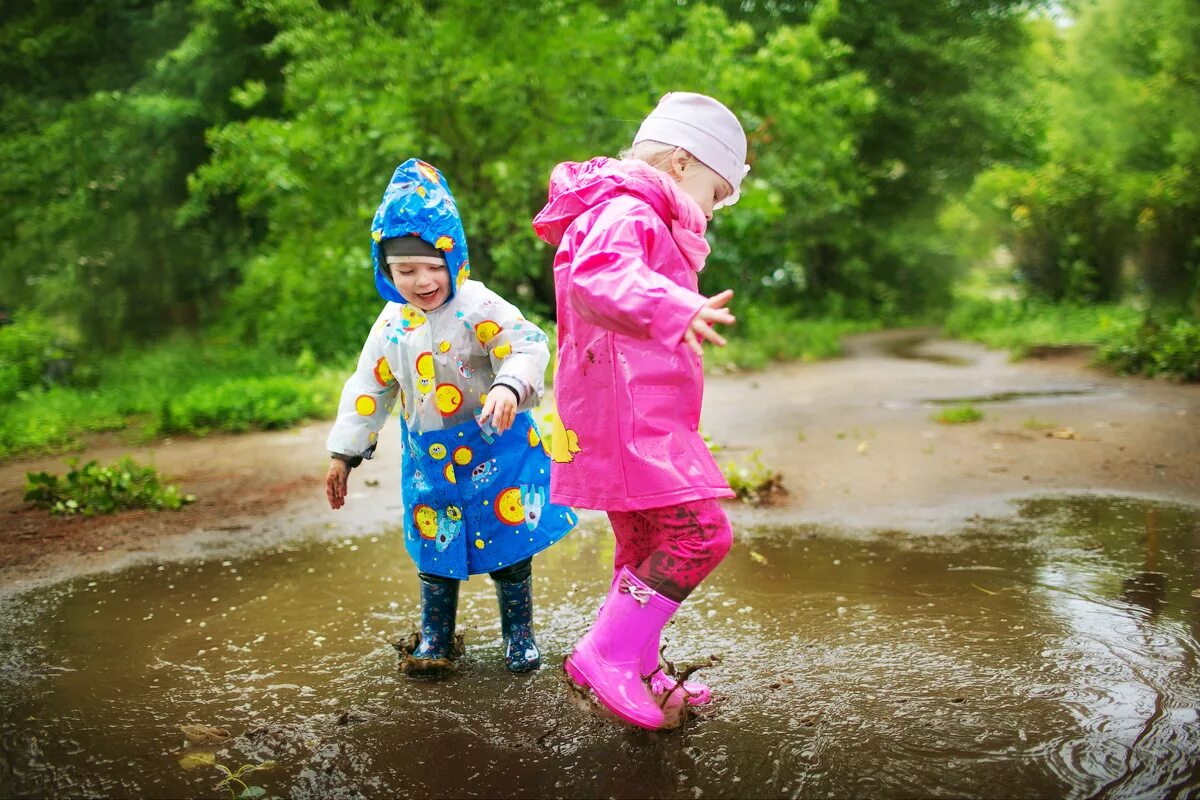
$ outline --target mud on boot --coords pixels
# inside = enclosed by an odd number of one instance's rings
[[[643,651],[642,664],[642,675],[648,682],[652,694],[661,701],[677,702],[679,698],[685,698],[687,703],[692,706],[702,706],[710,704],[712,700],[712,693],[709,686],[698,681],[686,680],[694,672],[718,662],[718,658],[710,655],[709,663],[696,665],[684,669],[681,676],[672,662],[666,659],[657,639],[650,644],[654,646]]]
[[[514,582],[495,580],[505,652],[505,667],[513,673],[524,673],[538,669],[540,665],[540,651],[534,638],[532,623],[532,575],[522,581]]]
[[[400,668],[409,676],[438,676],[457,669],[457,662],[463,655],[463,637],[454,633],[457,611],[460,582],[456,580],[432,581],[422,577],[421,582],[422,613],[421,630],[412,634],[407,640],[394,646],[400,651]]]

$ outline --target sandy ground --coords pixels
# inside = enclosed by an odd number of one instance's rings
[[[753,512],[739,510],[735,521],[747,524],[827,524],[856,529],[948,530],[969,516],[1000,511],[1011,498],[1041,493],[1082,492],[1135,494],[1200,504],[1200,386],[1111,376],[1086,366],[1086,354],[1062,354],[1011,364],[1005,354],[963,343],[930,339],[920,331],[890,331],[849,338],[844,359],[782,366],[764,371],[709,377],[702,426],[724,449],[720,457],[741,459],[760,449],[763,463],[781,471],[790,494],[783,505]],[[173,558],[215,549],[251,548],[303,534],[342,536],[394,526],[401,512],[398,463],[387,452],[352,475],[348,507],[334,513],[324,503],[326,421],[283,432],[160,441],[147,446],[130,446],[113,437],[96,440],[78,457],[107,463],[125,454],[152,465],[199,500],[181,512],[132,512],[97,518],[56,518],[23,502],[25,471],[65,472],[63,456],[0,463],[0,588],[9,593],[72,574],[114,568],[145,558]],[[971,397],[986,418],[968,425],[945,426],[930,420],[939,407],[929,402]],[[982,400],[1006,393],[1018,393],[997,402]]]

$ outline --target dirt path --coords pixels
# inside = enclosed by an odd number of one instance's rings
[[[786,506],[746,515],[791,523],[818,522],[867,528],[944,529],[971,514],[989,511],[1016,495],[1063,490],[1132,493],[1200,503],[1200,387],[1112,377],[1086,367],[1080,354],[1009,364],[1005,355],[965,343],[929,340],[919,331],[891,331],[850,338],[845,359],[777,367],[763,372],[711,377],[707,386],[704,428],[725,450],[721,458],[740,458],[761,449],[763,462],[782,471],[791,495]],[[151,553],[163,557],[243,544],[249,548],[311,530],[335,536],[394,525],[400,512],[398,465],[388,455],[386,431],[382,459],[354,472],[349,505],[335,514],[323,500],[326,421],[285,432],[172,440],[132,448],[115,439],[95,442],[80,458],[108,462],[126,453],[157,468],[200,500],[180,513],[134,512],[94,519],[58,519],[28,507],[22,500],[25,471],[64,471],[62,456],[0,464],[0,584],[10,591],[71,573],[114,567]],[[972,397],[986,418],[970,425],[944,426],[930,421],[937,401]],[[1053,438],[1046,433],[1070,428],[1076,438]]]

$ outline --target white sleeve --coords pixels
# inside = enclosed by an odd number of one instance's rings
[[[337,417],[327,440],[327,449],[332,453],[350,456],[372,457],[380,431],[396,402],[399,391],[399,383],[394,376],[384,354],[384,324],[390,315],[390,304],[380,314],[364,346],[355,371],[345,383],[341,395]]]
[[[549,362],[548,337],[539,327],[525,318],[518,308],[492,292],[492,302],[489,312],[498,329],[494,336],[482,344],[491,362],[495,377],[492,385],[504,384],[517,391],[520,411],[532,409],[541,402],[545,388],[545,372]]]

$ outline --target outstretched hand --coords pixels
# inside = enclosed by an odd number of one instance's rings
[[[349,467],[345,462],[339,459],[331,459],[326,478],[326,491],[329,504],[332,509],[337,510],[343,506],[347,495]]]
[[[725,306],[733,296],[733,290],[726,290],[707,299],[706,303],[692,320],[682,339],[699,355],[702,355],[702,339],[723,347],[727,341],[712,328],[712,324],[717,323],[728,325],[734,324],[735,318]]]

